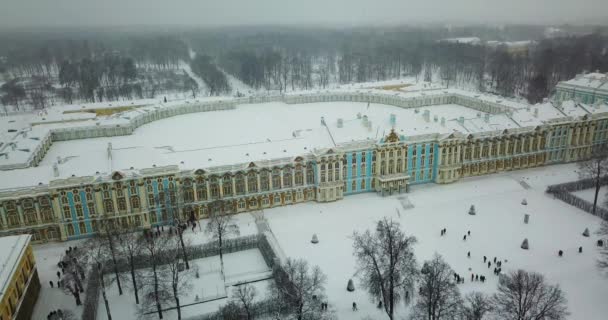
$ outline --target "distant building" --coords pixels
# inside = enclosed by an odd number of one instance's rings
[[[480,38],[476,37],[462,37],[458,38],[448,38],[440,40],[438,41],[444,43],[449,43],[466,44],[477,45],[481,44],[481,42]]]
[[[573,79],[560,82],[556,87],[556,91],[554,98],[559,102],[568,100],[572,100],[578,103],[589,104],[601,104],[608,101],[608,74],[605,74],[596,72],[592,73],[578,75]]]
[[[525,41],[487,41],[486,43],[487,47],[495,49],[499,47],[505,47],[507,52],[513,55],[522,56],[527,56],[529,51],[530,47],[537,43],[534,41],[527,40]]]
[[[33,308],[39,295],[40,285],[36,265],[33,254],[30,235],[20,235],[16,236],[0,237],[0,320],[10,319],[23,320],[31,318]]]

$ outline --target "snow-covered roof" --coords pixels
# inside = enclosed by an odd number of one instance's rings
[[[575,87],[581,89],[593,90],[602,91],[608,91],[608,74],[605,74],[596,72],[594,73],[590,73],[579,75],[572,79],[565,81],[560,82],[557,87]]]
[[[434,139],[454,133],[463,134],[480,134],[535,127],[545,123],[576,118],[584,115],[608,112],[608,105],[587,106],[566,102],[559,108],[548,102],[533,106],[488,94],[483,94],[457,89],[436,89],[401,92],[374,89],[342,90],[294,93],[272,102],[252,103],[258,101],[269,101],[263,97],[237,99],[223,98],[234,104],[226,110],[182,114],[136,126],[134,130],[117,136],[60,141],[55,141],[36,165],[28,165],[27,161],[48,139],[52,131],[57,129],[109,127],[131,126],[133,119],[154,112],[163,112],[187,105],[187,101],[154,104],[138,107],[107,116],[98,116],[93,113],[67,113],[61,107],[36,115],[0,117],[0,124],[7,124],[14,132],[0,136],[0,166],[25,163],[20,169],[0,171],[0,190],[43,186],[60,179],[84,177],[81,183],[95,181],[117,170],[138,175],[142,169],[178,166],[175,170],[188,170],[221,168],[254,162],[272,164],[278,159],[289,159],[336,147],[367,147],[377,143],[393,129],[406,140]],[[389,104],[407,99],[430,101],[438,97],[452,96],[470,98],[473,103],[487,103],[497,108],[487,113],[457,104],[444,104],[405,108],[386,104],[347,101],[298,103],[288,99],[332,95],[340,97],[343,92],[346,101],[360,94],[360,101],[368,101],[366,97],[380,97]],[[222,98],[213,98],[208,101],[215,101]],[[393,115],[396,123],[390,122]],[[326,125],[322,125],[322,116]]]
[[[30,241],[31,235],[17,235],[15,236],[0,237],[0,301],[1,301],[9,285],[13,275],[17,270],[18,264],[25,252]]]

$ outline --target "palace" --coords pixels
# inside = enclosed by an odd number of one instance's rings
[[[214,214],[229,214],[311,201],[324,202],[340,200],[345,196],[372,191],[384,197],[409,191],[411,185],[427,183],[452,183],[462,178],[587,159],[593,147],[608,143],[608,106],[596,103],[591,105],[566,101],[558,105],[548,102],[533,106],[496,97],[453,89],[401,92],[370,89],[363,91],[336,91],[186,102],[134,107],[109,116],[99,116],[94,112],[79,112],[78,108],[48,112],[26,119],[0,118],[9,129],[9,134],[3,133],[0,151],[0,196],[0,235],[30,233],[34,241],[65,240],[81,238],[95,233],[101,218],[115,219],[124,227],[143,228],[172,223],[177,219],[202,218]]]
[[[555,97],[558,102],[569,100],[573,100],[576,102],[590,105],[595,104],[605,104],[608,100],[608,75],[596,72],[596,73],[581,74],[570,80],[561,82],[556,87]]]
[[[12,319],[23,320],[30,319],[32,314],[33,308],[36,302],[40,288],[40,284],[33,252],[30,241],[31,235],[19,235],[19,236],[0,237],[0,260],[2,263],[0,266],[0,319],[4,320]]]

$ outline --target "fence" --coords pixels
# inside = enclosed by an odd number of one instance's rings
[[[222,253],[225,254],[257,248],[259,249],[267,265],[272,268],[276,256],[268,243],[265,235],[252,235],[248,236],[228,239],[222,241]],[[89,273],[82,315],[82,319],[92,320],[96,319],[99,300],[99,278],[96,271],[92,269]],[[207,257],[219,255],[219,250],[218,241],[211,242],[189,248],[189,260],[199,259]],[[271,302],[263,301],[254,305],[252,309],[256,315],[269,314],[271,309]],[[136,269],[149,268],[148,255],[142,254],[134,257],[134,264]],[[128,272],[130,268],[128,261],[125,259],[117,259],[118,272]],[[222,313],[213,314],[192,318],[206,320],[223,319]],[[104,264],[103,274],[114,273],[112,262],[109,261]],[[169,263],[169,260],[161,260],[161,265]],[[174,255],[169,254],[162,257],[169,257]]]
[[[258,247],[267,265],[273,268],[273,277],[276,282],[277,280],[277,274],[284,282],[285,278],[285,273],[282,268],[280,263],[281,259],[280,257],[281,253],[276,251],[278,248],[273,244],[273,240],[269,238],[271,234],[267,232],[257,235],[256,235]],[[250,310],[251,313],[255,318],[268,315],[275,314],[279,311],[277,308],[276,302],[270,299],[267,299],[253,304]],[[213,313],[187,318],[187,320],[222,320],[226,318],[226,310],[220,310]]]
[[[582,210],[595,215],[605,220],[608,220],[608,210],[598,205],[594,214],[593,209],[593,203],[583,199],[571,193],[571,192],[594,188],[596,183],[595,179],[590,178],[588,179],[583,179],[576,181],[548,186],[546,192],[554,195],[554,197]],[[608,176],[600,178],[600,186],[608,185]]]

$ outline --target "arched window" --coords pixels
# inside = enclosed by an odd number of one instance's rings
[[[239,174],[241,173],[237,174],[235,181],[236,189],[236,193],[240,195],[244,194],[245,192],[245,183],[243,174]]]
[[[314,170],[311,164],[307,168],[307,174],[306,172],[307,178],[307,184],[314,184]]]
[[[140,202],[139,197],[135,196],[132,196],[131,199],[131,205],[132,209],[139,209],[140,207]]]
[[[248,192],[250,193],[254,193],[258,191],[257,189],[258,183],[257,174],[254,172],[250,172],[247,177],[247,182]]]
[[[361,189],[364,190],[366,189],[366,181],[364,178],[361,182]]]
[[[270,182],[269,179],[269,174],[271,174],[267,171],[263,171],[261,174],[260,179],[260,186],[262,191],[268,191]]]
[[[273,189],[280,189],[281,187],[281,179],[280,170],[278,169],[274,169],[272,175],[272,179]]]
[[[232,194],[232,181],[230,176],[224,176],[222,181],[223,193],[224,196],[231,196]]]
[[[354,179],[351,184],[351,190],[352,192],[356,191],[356,182]]]
[[[283,186],[286,187],[291,187],[292,183],[292,176],[290,171],[288,170],[290,169],[285,169],[286,172],[284,172],[283,177]]]

